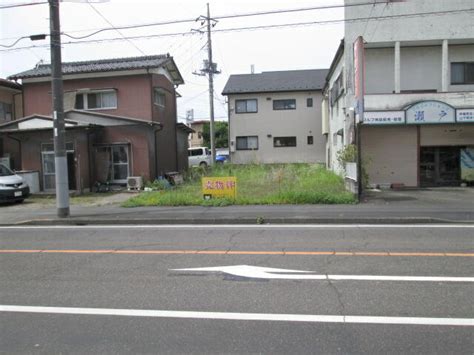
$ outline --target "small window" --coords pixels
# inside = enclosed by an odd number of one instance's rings
[[[9,104],[0,102],[0,120],[3,120],[8,121],[12,120],[12,104]]]
[[[307,98],[307,107],[313,107],[313,98]]]
[[[164,92],[160,89],[154,89],[154,104],[161,107],[166,107],[166,96]]]
[[[462,63],[451,63],[451,84],[456,85],[474,84],[474,62],[466,62]]]
[[[291,110],[296,109],[296,100],[294,99],[286,99],[284,100],[274,100],[273,103],[273,109],[276,110]]]
[[[83,93],[78,93],[76,96],[75,108],[78,109],[90,110],[99,109],[113,109],[117,108],[117,96],[116,91],[106,91]]]
[[[274,137],[274,147],[296,147],[296,137]]]
[[[313,136],[307,136],[307,144],[309,145],[313,145]]]
[[[236,100],[235,103],[235,112],[238,113],[256,113],[258,110],[257,99],[249,99],[245,100]]]
[[[258,136],[246,136],[242,137],[236,137],[236,149],[239,150],[258,150]]]

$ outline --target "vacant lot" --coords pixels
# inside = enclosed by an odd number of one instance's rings
[[[279,164],[277,165],[226,165],[207,170],[199,169],[191,170],[186,177],[184,184],[172,189],[149,192],[144,192],[130,199],[123,204],[124,207],[153,206],[207,205],[211,206],[265,204],[346,204],[355,202],[353,195],[344,189],[343,179],[319,165],[309,164]],[[237,176],[237,199],[220,199],[204,200],[201,191],[201,176]]]

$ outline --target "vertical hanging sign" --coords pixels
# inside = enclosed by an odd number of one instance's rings
[[[356,124],[363,121],[364,106],[365,84],[365,58],[363,37],[359,36],[356,40],[353,45],[354,63],[354,94],[356,102],[355,115],[356,113]]]

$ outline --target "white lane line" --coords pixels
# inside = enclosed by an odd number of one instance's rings
[[[449,326],[474,326],[474,318],[440,318],[418,317],[394,317],[360,316],[322,315],[290,314],[241,313],[221,312],[205,312],[183,311],[157,310],[121,309],[89,308],[52,307],[19,306],[15,305],[0,305],[0,312],[38,313],[49,314],[95,315],[110,316],[146,317],[165,318],[207,319],[220,320],[282,321],[287,322],[335,323],[379,324],[420,325]]]
[[[224,224],[193,224],[171,225],[158,225],[93,225],[43,226],[0,226],[0,230],[3,229],[135,229],[139,228],[146,229],[206,229],[211,228],[220,229],[284,229],[312,229],[365,228],[371,228],[375,229],[386,228],[402,228],[406,229],[410,228],[449,229],[455,228],[468,229],[474,229],[474,224],[293,224],[280,224],[262,225],[236,224],[232,225]]]
[[[205,267],[201,268],[192,268],[170,269],[172,271],[179,271],[218,272],[236,276],[249,278],[272,279],[297,280],[333,280],[344,281],[348,280],[367,281],[403,281],[426,282],[474,282],[474,277],[461,277],[439,276],[414,276],[370,275],[352,275],[308,274],[314,271],[296,270],[262,267],[247,265],[233,265],[231,266]]]

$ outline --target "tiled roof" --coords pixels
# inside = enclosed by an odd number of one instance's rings
[[[22,88],[22,86],[20,84],[7,80],[0,78],[0,85],[1,87],[5,87],[17,90],[21,90]]]
[[[64,75],[71,74],[90,73],[137,69],[156,68],[161,67],[170,62],[174,63],[173,58],[167,54],[162,55],[146,56],[137,57],[119,58],[75,62],[64,62],[62,65],[62,72]],[[51,74],[51,64],[41,64],[34,68],[8,77],[14,80],[50,76]]]
[[[297,91],[322,90],[328,70],[326,69],[317,69],[313,70],[303,70],[281,71],[263,72],[260,74],[231,75],[223,91],[223,95],[243,93],[274,92]]]

